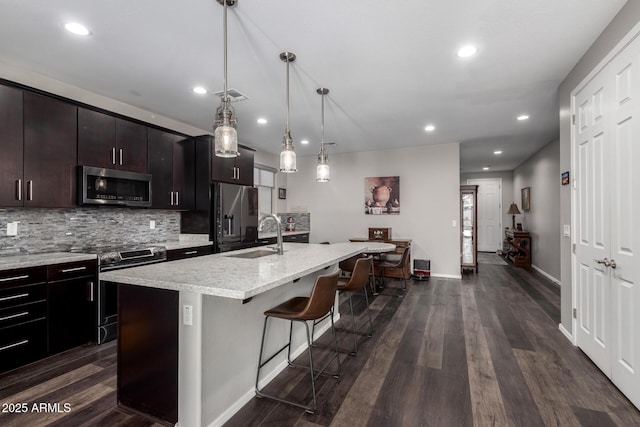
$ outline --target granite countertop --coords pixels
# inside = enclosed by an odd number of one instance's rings
[[[237,258],[232,256],[261,249],[253,248],[181,260],[101,273],[101,279],[120,283],[180,291],[187,291],[216,296],[242,300],[252,297],[339,262],[361,252],[367,248],[365,244],[348,242],[328,245],[316,244],[284,243],[284,255],[273,254],[257,258]]]
[[[0,271],[20,268],[24,268],[58,264],[91,260],[96,260],[97,256],[93,254],[71,253],[63,252],[54,252],[50,253],[4,256],[0,257]]]
[[[271,232],[260,232],[258,235],[258,239],[264,239],[268,238],[277,237],[277,233],[278,232],[275,231]],[[305,234],[309,234],[311,232],[308,230],[304,231],[284,231],[282,232],[282,236],[295,235]]]

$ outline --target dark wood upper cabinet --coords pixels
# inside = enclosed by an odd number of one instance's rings
[[[35,207],[76,207],[76,176],[77,154],[77,106],[45,96],[24,91],[24,145],[23,192],[24,206]]]
[[[147,168],[147,131],[146,126],[115,117],[104,113],[80,107],[78,111],[78,164],[86,166],[91,166],[145,173]]]
[[[23,176],[23,94],[22,90],[6,86],[0,85],[0,202],[0,207],[23,206],[22,196]]]
[[[152,208],[187,210],[194,208],[194,142],[191,138],[186,140],[181,136],[149,127],[148,132],[148,171],[152,176]]]
[[[212,156],[211,177],[212,181],[230,183],[251,186],[254,184],[253,174],[254,160],[254,151],[240,145],[238,148],[240,155],[234,158],[227,158]],[[211,144],[213,144],[213,138],[211,138]]]

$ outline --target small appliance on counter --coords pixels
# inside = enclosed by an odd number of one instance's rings
[[[289,216],[287,219],[286,223],[286,227],[285,230],[289,232],[291,232],[295,231],[295,223],[293,217]]]

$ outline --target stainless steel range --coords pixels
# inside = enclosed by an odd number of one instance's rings
[[[121,269],[162,262],[167,260],[166,248],[162,246],[153,246],[142,247],[102,248],[93,248],[87,252],[97,254],[98,258],[99,272]],[[98,344],[110,341],[117,337],[117,284],[110,282],[98,280],[97,298],[97,326],[98,330],[97,337]]]

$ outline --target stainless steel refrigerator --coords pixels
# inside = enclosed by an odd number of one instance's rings
[[[216,253],[257,246],[258,230],[258,196],[257,189],[252,187],[223,183],[213,183],[211,190],[211,225],[211,235]]]

